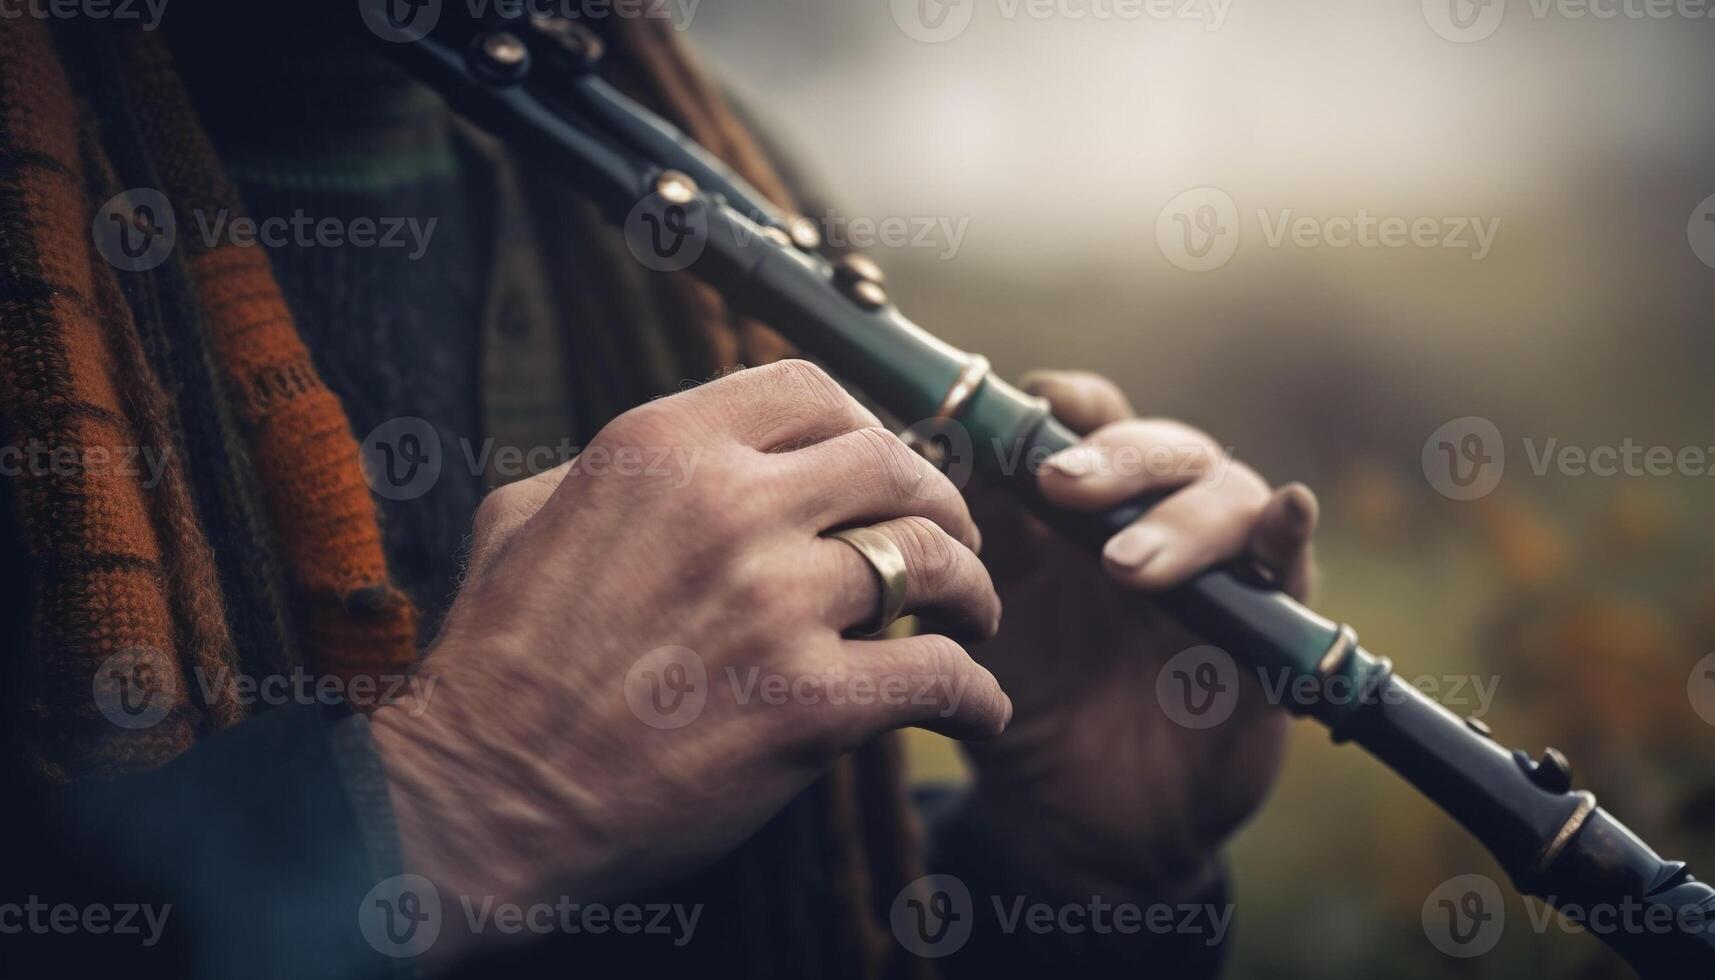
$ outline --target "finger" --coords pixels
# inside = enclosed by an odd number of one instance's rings
[[[877,523],[894,518],[915,515],[927,517],[972,551],[980,550],[981,538],[962,495],[951,481],[889,431],[878,426],[855,430],[779,457],[780,479],[792,481],[801,489],[798,517],[819,533],[842,526]]]
[[[1102,426],[1132,417],[1136,414],[1124,392],[1108,378],[1091,372],[1040,369],[1028,372],[1020,378],[1020,386],[1025,392],[1048,399],[1053,415],[1079,435],[1087,435]]]
[[[854,429],[881,425],[875,415],[860,404],[820,367],[804,360],[785,360],[733,373],[657,403],[706,415],[738,442],[766,452],[813,443]]]
[[[1293,483],[1277,489],[1269,499],[1251,534],[1248,551],[1278,575],[1282,589],[1300,600],[1307,599],[1313,585],[1314,565],[1311,546],[1311,540],[1319,518],[1319,505],[1314,493],[1301,483]]]
[[[1207,435],[1182,423],[1160,419],[1129,419],[1100,428],[1078,445],[1049,457],[1038,472],[1038,483],[1047,500],[1063,507],[1079,510],[1102,510],[1119,505],[1143,493],[1176,488],[1218,474],[1232,462],[1230,456]]]
[[[1220,479],[1205,479],[1180,490],[1154,507],[1144,516],[1109,540],[1103,551],[1104,566],[1116,580],[1133,587],[1152,590],[1175,586],[1203,569],[1243,553],[1270,496],[1265,482],[1247,467],[1236,464],[1228,468]]]
[[[973,552],[927,518],[914,515],[873,525],[899,548],[906,566],[905,611],[933,610],[946,620],[948,627],[972,639],[987,639],[995,634],[1001,617],[1001,603],[986,567]],[[830,568],[826,587],[817,591],[829,599],[824,619],[841,632],[873,623],[883,597],[880,577],[872,565],[854,548],[842,541],[821,537],[816,546],[828,559],[823,567]]]
[[[875,693],[863,705],[853,696],[843,722],[849,744],[861,744],[886,731],[913,725],[959,739],[986,739],[1001,734],[1012,717],[1012,703],[992,674],[972,659],[963,647],[946,635],[926,634],[898,639],[845,641],[840,669],[848,679]]]
[[[535,476],[496,488],[487,495],[478,507],[474,520],[466,572],[467,579],[473,579],[485,573],[505,546],[551,497],[571,470],[574,459]]]

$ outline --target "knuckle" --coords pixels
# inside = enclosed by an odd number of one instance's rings
[[[1079,379],[1089,386],[1090,391],[1096,396],[1107,399],[1121,401],[1125,400],[1124,390],[1114,380],[1107,376],[1096,372],[1078,372]]]
[[[929,518],[915,515],[899,519],[892,524],[896,540],[905,556],[908,567],[926,592],[933,594],[942,592],[955,582],[958,563],[957,550],[960,546],[943,530]]]
[[[778,361],[759,369],[769,374],[772,380],[807,398],[825,403],[846,399],[850,397],[840,385],[820,366],[807,360],[793,358]]]
[[[637,406],[614,418],[598,432],[592,442],[615,446],[647,442],[656,434],[665,430],[669,424],[668,419],[673,414],[672,399],[661,399]]]
[[[513,483],[496,488],[489,493],[479,502],[473,520],[473,528],[478,537],[482,537],[502,525],[510,516],[514,509],[513,499],[519,492]]]
[[[931,472],[919,455],[908,447],[886,427],[868,426],[851,432],[851,443],[864,459],[864,472],[871,474],[870,487],[873,493],[895,499],[912,494],[919,489],[926,474]]]
[[[924,676],[922,680],[934,682],[926,688],[938,709],[944,709],[950,704],[952,691],[957,687],[957,681],[970,657],[963,647],[951,638],[941,634],[930,634],[919,638],[923,647],[921,663],[916,667]]]
[[[1227,469],[1223,479],[1230,481],[1235,492],[1234,498],[1243,510],[1258,515],[1265,509],[1271,494],[1268,483],[1252,467],[1234,461]]]

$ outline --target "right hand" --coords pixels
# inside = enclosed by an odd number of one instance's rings
[[[854,641],[841,635],[870,620],[880,603],[877,575],[852,547],[821,535],[844,526],[875,525],[901,546],[909,567],[908,609],[931,609],[956,637],[986,639],[999,625],[1000,602],[978,557],[979,535],[959,492],[816,366],[791,360],[737,373],[630,411],[604,428],[578,458],[551,472],[495,490],[476,514],[469,575],[420,670],[436,683],[424,702],[385,705],[371,716],[409,867],[455,893],[529,902],[556,888],[593,898],[682,876],[737,846],[843,753],[884,731],[914,724],[966,739],[994,736],[1006,726],[1012,706],[994,679],[949,635]],[[667,647],[687,647],[703,669],[701,712],[678,728],[673,695],[685,689]],[[784,699],[768,696],[773,675],[787,680]]]

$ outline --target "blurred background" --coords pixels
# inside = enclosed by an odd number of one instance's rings
[[[1129,7],[1101,0],[751,0],[691,7],[690,33],[748,103],[787,136],[847,217],[849,236],[884,263],[903,308],[954,343],[987,353],[1010,376],[1037,365],[1098,369],[1120,380],[1144,413],[1177,416],[1210,430],[1273,481],[1305,480],[1323,496],[1321,611],[1352,623],[1407,676],[1472,677],[1497,685],[1486,719],[1506,745],[1566,750],[1579,781],[1666,854],[1715,869],[1715,685],[1696,668],[1715,646],[1715,405],[1708,381],[1715,358],[1715,66],[1710,6],[1672,9],[1562,3],[1185,0]],[[1453,875],[1501,873],[1453,823],[1358,749],[1330,745],[1324,728],[1301,722],[1280,789],[1233,850],[1239,909],[1231,977],[1600,977],[1624,975],[1593,939],[1509,926],[1495,954],[1458,961],[1432,947],[1421,919],[1426,897]],[[1467,416],[1491,421],[1506,458],[1488,471],[1493,490],[1469,500],[1424,453],[1433,432]],[[1599,475],[1538,460],[1551,447],[1626,447],[1695,448],[1707,458],[1662,475]],[[1430,221],[1435,233],[1401,246],[1337,244],[1360,211],[1374,220]],[[925,736],[913,746],[922,778],[957,773],[957,754]],[[1507,889],[1507,922],[1529,924],[1532,912]]]

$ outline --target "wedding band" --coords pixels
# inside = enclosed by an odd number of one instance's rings
[[[877,616],[868,626],[858,628],[864,637],[880,636],[901,614],[906,601],[907,585],[907,570],[904,556],[896,543],[886,534],[869,527],[857,527],[829,533],[827,537],[839,540],[852,547],[868,562],[880,580],[881,592]]]

